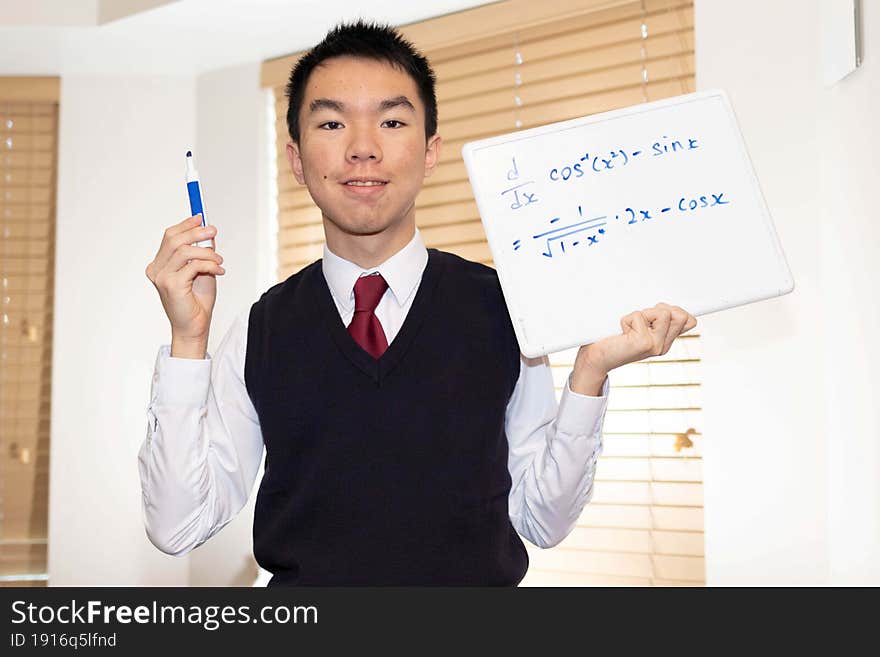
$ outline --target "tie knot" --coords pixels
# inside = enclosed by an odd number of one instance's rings
[[[355,306],[355,312],[364,311],[372,313],[375,309],[384,293],[388,287],[387,283],[380,273],[376,275],[362,276],[356,281],[354,286]]]

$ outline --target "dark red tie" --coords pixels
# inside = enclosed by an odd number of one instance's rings
[[[387,340],[382,327],[374,312],[377,305],[388,287],[387,283],[381,275],[369,275],[359,277],[354,287],[355,305],[354,315],[348,327],[348,331],[358,344],[376,359],[380,358],[387,348]]]

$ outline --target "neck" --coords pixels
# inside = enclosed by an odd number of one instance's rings
[[[368,269],[380,264],[404,248],[412,239],[415,233],[415,225],[414,220],[403,222],[399,225],[391,226],[379,233],[367,235],[351,234],[340,230],[331,222],[324,218],[324,227],[327,246],[332,252],[340,257],[353,263],[364,269]]]

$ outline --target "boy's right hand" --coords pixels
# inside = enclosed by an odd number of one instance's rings
[[[163,306],[172,328],[172,357],[204,358],[206,352],[211,319],[216,297],[216,275],[224,275],[225,269],[219,265],[224,260],[213,248],[192,246],[196,242],[215,237],[216,229],[212,226],[201,227],[201,215],[195,215],[166,230],[160,247],[153,261],[147,265],[145,273],[157,289]]]

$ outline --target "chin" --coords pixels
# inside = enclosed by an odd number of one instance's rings
[[[361,222],[341,224],[337,222],[332,222],[337,229],[349,235],[358,236],[368,236],[381,234],[393,226],[393,222],[383,221],[365,221]]]
[[[400,222],[387,217],[366,216],[362,217],[351,217],[346,221],[340,221],[329,219],[327,220],[340,231],[346,234],[352,235],[363,236],[376,235],[394,229]]]
[[[381,234],[387,230],[388,226],[380,226],[376,227],[370,226],[355,226],[348,230],[345,231],[352,235],[363,236],[369,236]]]

